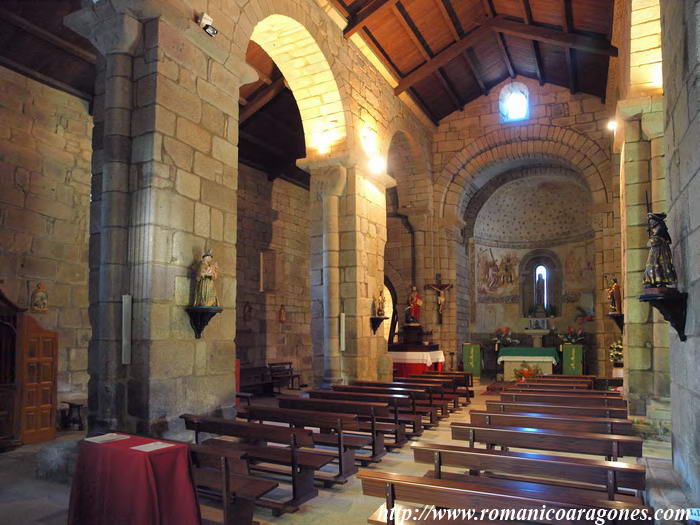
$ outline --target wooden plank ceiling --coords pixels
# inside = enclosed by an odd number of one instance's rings
[[[81,8],[81,0],[0,0],[0,65],[52,87],[91,102],[93,97],[97,57],[96,52],[90,43],[63,25],[62,20],[65,15]],[[279,70],[269,56],[256,44],[251,41],[247,53],[247,62],[258,71],[260,81],[241,87],[239,103],[240,114],[239,161],[266,172],[269,178],[281,177],[301,186],[308,187],[309,175],[295,166],[296,159],[305,157],[304,135],[300,115],[294,98]]]
[[[331,0],[348,21],[344,33],[347,38],[356,33],[360,35],[398,82],[395,94],[406,92],[428,116],[435,123],[483,94],[507,78],[519,75],[570,88],[572,93],[582,92],[605,98],[609,58],[617,55],[617,49],[610,45],[614,0]]]

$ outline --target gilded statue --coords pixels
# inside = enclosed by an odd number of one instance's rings
[[[622,307],[621,290],[618,281],[617,277],[611,277],[611,283],[608,288],[609,309],[609,313],[614,314],[622,314]]]
[[[647,244],[649,251],[644,272],[643,283],[645,288],[661,288],[669,286],[674,286],[677,282],[677,275],[673,264],[670,246],[672,241],[665,223],[666,213],[648,213],[648,228],[649,240]]]
[[[214,281],[218,278],[219,270],[218,264],[213,259],[212,251],[208,249],[203,254],[198,269],[196,277],[196,284],[194,302],[193,306],[208,307],[218,307],[219,304],[215,288]]]

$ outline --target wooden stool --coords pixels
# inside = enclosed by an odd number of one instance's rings
[[[84,404],[67,401],[61,402],[68,405],[67,409],[62,410],[62,428],[70,429],[73,425],[77,425],[80,431],[84,430],[83,421],[81,411]]]

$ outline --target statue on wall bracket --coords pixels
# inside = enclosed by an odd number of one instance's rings
[[[217,263],[213,259],[213,255],[210,249],[206,248],[203,253],[195,275],[196,281],[193,305],[185,309],[190,317],[190,323],[195,333],[195,338],[200,339],[204,329],[212,318],[224,310],[219,305],[214,282],[219,277],[219,268]]]
[[[686,341],[685,327],[687,308],[687,293],[680,292],[677,288],[677,275],[674,265],[670,246],[672,242],[665,220],[667,216],[663,213],[652,213],[649,209],[649,202],[647,197],[648,223],[647,231],[649,236],[648,244],[649,250],[643,277],[644,293],[639,297],[640,301],[649,303],[660,312],[663,316],[675,329],[681,341]]]

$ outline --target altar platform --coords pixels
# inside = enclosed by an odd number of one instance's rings
[[[559,353],[557,349],[553,347],[540,347],[536,348],[526,347],[507,347],[499,349],[497,361],[498,364],[504,363],[504,381],[510,381],[515,380],[514,370],[521,368],[523,363],[534,367],[539,367],[543,374],[552,374],[553,368],[559,361]]]

